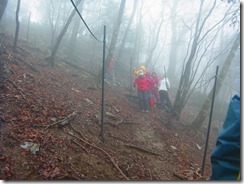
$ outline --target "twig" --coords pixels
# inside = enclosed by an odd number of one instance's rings
[[[75,111],[69,115],[65,118],[63,119],[48,125],[46,127],[44,130],[45,130],[51,126],[56,125],[58,125],[62,127],[63,126],[67,124],[71,123],[72,119],[73,121],[77,114]]]
[[[13,83],[13,85],[16,89],[20,91],[20,93],[25,100],[27,101],[26,96],[25,98],[26,93],[18,86],[15,84],[16,83],[9,79],[6,80],[9,81],[12,85]]]
[[[131,148],[133,148],[140,151],[154,155],[159,156],[163,156],[157,153],[152,152],[148,150],[146,150],[142,148],[135,146],[136,145],[125,144],[124,146]]]
[[[125,140],[124,140],[121,138],[111,135],[108,135],[113,138],[124,142],[129,142]]]
[[[150,169],[147,169],[149,173],[150,179],[151,181],[152,179],[152,175]]]
[[[97,149],[102,152],[109,157],[110,160],[112,164],[119,172],[126,180],[130,180],[129,179],[123,172],[115,162],[111,156],[104,150],[101,148],[94,145],[90,143],[89,143],[83,139],[77,136],[72,134],[73,133],[67,132],[65,132],[72,136],[80,140],[86,144],[92,147]]]
[[[182,180],[187,180],[187,178],[185,178],[185,177],[174,172],[173,175],[174,176]]]
[[[71,140],[71,141],[79,146],[87,153],[89,152],[85,149],[86,148],[74,140]]]
[[[20,87],[15,84],[16,83],[11,80],[9,79],[6,80],[13,84],[15,88],[19,90],[23,98],[27,101],[26,97],[24,96],[27,95],[37,102],[38,102],[39,105],[45,110],[47,110],[46,107],[43,106],[37,99],[33,98],[29,95],[24,92]]]
[[[82,138],[86,141],[86,139],[82,133],[80,133],[82,132],[74,128],[75,127],[71,124],[73,123],[70,123],[71,128],[76,132],[79,133]]]
[[[44,130],[45,130],[50,127],[55,125],[60,124],[62,126],[66,125],[67,124],[72,122],[69,122],[75,118],[77,113],[75,111],[69,115],[65,118],[61,120],[57,121],[53,122],[55,123],[49,124],[32,124],[32,126],[37,127],[45,127]]]

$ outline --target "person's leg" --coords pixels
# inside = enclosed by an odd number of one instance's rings
[[[144,110],[144,106],[143,102],[144,100],[143,95],[143,91],[138,90],[138,91],[139,105],[141,110]]]
[[[160,99],[160,105],[162,109],[164,106],[164,95],[162,90],[159,91]]]
[[[166,104],[170,111],[172,108],[172,104],[170,100],[169,95],[167,91],[165,91],[165,96]]]
[[[145,91],[144,95],[145,99],[145,108],[147,111],[151,109],[150,106],[150,101],[151,91]]]
[[[148,110],[149,103],[148,92],[149,91],[143,91],[143,110]]]

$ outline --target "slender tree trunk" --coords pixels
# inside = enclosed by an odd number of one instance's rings
[[[133,20],[135,15],[137,4],[138,0],[134,0],[133,8],[132,13],[130,17],[130,19],[124,34],[124,36],[122,40],[122,42],[120,46],[119,53],[117,59],[120,63],[120,61],[121,57],[123,49],[124,49],[125,42],[126,42],[129,31]]]
[[[199,27],[202,10],[203,4],[203,0],[201,0],[201,2],[199,12],[197,19],[197,23],[196,25],[194,37],[193,42],[191,49],[190,55],[188,59],[182,75],[180,81],[174,104],[173,106],[173,110],[180,119],[181,112],[185,104],[185,100],[190,86],[189,85],[190,76],[192,68],[191,70],[192,63],[197,49],[197,42],[200,34]]]
[[[121,0],[119,11],[116,23],[114,28],[113,31],[112,37],[108,51],[108,52],[105,62],[105,73],[107,72],[108,64],[111,59],[112,59],[115,48],[118,35],[119,32],[122,19],[125,5],[126,1],[127,0]],[[100,83],[102,76],[102,67],[98,75],[97,80],[97,84],[101,84]]]
[[[224,63],[224,65],[218,77],[222,79],[220,80],[224,80],[229,70],[231,64],[234,59],[236,53],[240,45],[240,33],[238,33],[238,35],[235,40],[229,53]],[[192,125],[196,128],[200,128],[208,115],[208,114],[211,104],[213,89],[214,88],[212,88],[199,113],[195,119],[192,123]],[[220,81],[217,83],[215,95],[217,95],[222,86],[223,82]]]
[[[164,18],[163,20],[163,16],[162,18],[159,25],[156,36],[155,42],[151,49],[150,50],[148,58],[146,62],[146,66],[149,67],[150,67],[151,62],[153,55],[154,52],[156,48],[158,41],[158,39],[160,32],[163,22]]]
[[[60,33],[53,48],[52,47],[51,55],[45,59],[50,63],[53,68],[54,66],[54,62],[57,52],[57,51],[62,40],[74,16],[76,12],[75,8],[74,8],[69,17],[66,23]],[[79,4],[80,4],[82,0],[78,0],[76,3],[77,8]]]
[[[19,32],[19,12],[21,1],[22,0],[18,0],[16,12],[16,25],[15,34],[14,41],[13,45],[15,53],[17,50],[17,44]]]
[[[170,79],[172,80],[176,78],[175,73],[177,59],[178,47],[176,43],[177,39],[176,20],[176,12],[179,0],[174,0],[173,7],[171,11],[171,31],[172,29],[171,38],[171,46],[169,60],[169,64],[167,73],[169,78]]]
[[[69,50],[69,54],[70,58],[72,56],[76,46],[77,34],[78,36],[81,21],[80,16],[79,18],[78,13],[75,18],[75,19],[72,32],[69,43],[70,45]],[[85,1],[83,0],[80,5],[80,7],[79,5],[81,11],[80,12],[82,15],[83,6]]]
[[[80,23],[81,21],[79,16],[76,16],[74,23],[72,32],[69,42],[69,49],[68,53],[69,51],[68,55],[71,56],[72,56],[76,46],[76,39],[79,31]]]
[[[1,0],[0,3],[0,22],[2,17],[2,16],[7,5],[8,0]]]
[[[30,23],[31,15],[31,11],[29,14],[28,21],[27,32],[26,39],[28,43],[29,40],[29,35]]]

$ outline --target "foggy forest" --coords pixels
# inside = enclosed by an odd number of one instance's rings
[[[30,0],[0,0],[0,7],[0,129],[0,180],[58,180],[121,181],[125,180],[138,181],[207,180],[212,173],[211,154],[215,148],[216,140],[223,126],[232,97],[240,94],[240,1],[231,0]],[[154,88],[147,94],[146,109],[144,109],[138,81],[142,76],[152,82]],[[165,101],[160,87],[161,81],[168,79],[170,85],[166,85],[167,100]],[[151,74],[156,75],[155,81]]]

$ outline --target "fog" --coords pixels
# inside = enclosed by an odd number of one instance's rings
[[[215,119],[221,122],[225,116],[228,103],[232,96],[240,93],[240,51],[239,47],[234,51],[234,57],[230,57],[236,37],[240,34],[240,1],[208,0],[135,0],[135,12],[132,18],[134,1],[127,0],[119,22],[118,17],[121,0],[82,0],[78,7],[87,27],[76,12],[58,46],[56,57],[83,69],[97,77],[102,67],[103,57],[103,48],[104,26],[106,26],[106,68],[112,57],[115,61],[113,70],[107,79],[114,86],[118,85],[130,90],[131,82],[132,68],[137,69],[143,64],[151,72],[155,72],[160,76],[167,75],[171,83],[170,97],[176,111],[180,114],[184,109],[185,105],[193,106],[199,112],[203,104],[213,87],[216,69],[219,65],[219,75],[226,62],[230,61],[223,75],[218,80],[222,85],[216,97],[215,114]],[[21,0],[19,16],[20,25],[19,34],[19,39],[24,40],[32,47],[40,49],[47,57],[51,54],[61,32],[74,8],[70,0]],[[0,32],[15,37],[15,14],[18,0],[9,0],[0,23]],[[180,94],[183,89],[188,91],[186,95]],[[193,121],[197,114],[192,114]],[[59,62],[55,60],[54,67]]]

